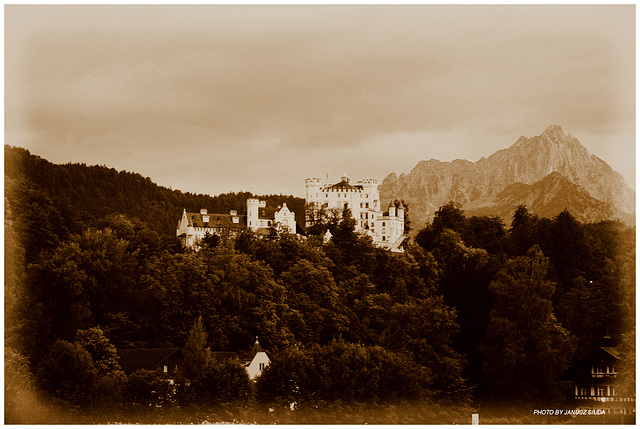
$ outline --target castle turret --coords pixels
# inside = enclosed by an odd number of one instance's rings
[[[389,217],[395,217],[396,215],[396,208],[394,204],[393,205],[393,201],[392,203],[390,203],[388,211],[389,211]]]
[[[190,219],[185,209],[183,209],[183,213],[176,230],[176,234],[179,239],[184,246],[190,246],[194,244],[195,238],[195,229],[192,220],[190,223]]]
[[[373,179],[365,179],[360,181],[360,183],[363,187],[363,202],[367,204],[366,207],[372,210],[379,211],[380,207],[379,197],[378,184],[377,180]]]
[[[254,198],[249,198],[251,199],[247,199],[247,228],[255,232],[258,228],[259,222],[259,208],[267,206],[265,202]]]
[[[319,200],[320,196],[321,179],[317,178],[305,178],[306,201],[307,203],[316,202]]]
[[[397,210],[397,216],[402,220],[404,220],[405,210],[404,206],[401,203]]]

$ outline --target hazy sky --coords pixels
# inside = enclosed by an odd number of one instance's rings
[[[345,172],[354,179],[370,177],[382,180],[389,172],[408,173],[419,160],[464,158],[473,161],[513,144],[521,136],[540,135],[549,124],[558,124],[620,173],[635,188],[635,5],[610,6],[590,5],[554,6],[534,5],[454,6],[418,5],[187,6],[5,5],[5,144],[22,147],[55,163],[81,162],[141,173],[161,185],[192,192],[212,194],[242,190],[257,193],[282,193],[303,196],[305,176],[337,179]]]

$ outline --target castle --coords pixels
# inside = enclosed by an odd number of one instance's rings
[[[322,185],[319,178],[305,178],[306,193],[305,198],[307,208],[306,215],[306,227],[310,226],[325,208],[341,210],[349,207],[355,220],[355,231],[365,233],[371,237],[376,246],[395,252],[402,252],[402,244],[404,240],[404,224],[405,208],[401,205],[397,208],[392,202],[389,206],[387,215],[380,210],[380,201],[377,179],[363,179],[353,185],[345,174],[339,183]],[[271,227],[278,225],[285,231],[296,235],[295,213],[290,211],[285,202],[272,219],[260,218],[260,208],[265,208],[266,202],[251,198],[246,201],[247,207],[246,215],[239,215],[236,210],[231,210],[229,214],[209,214],[207,209],[201,209],[199,213],[187,213],[185,208],[177,226],[176,234],[184,247],[196,248],[199,241],[209,234],[228,238],[236,236],[240,231],[247,229],[266,235]]]
[[[371,236],[376,246],[397,252],[402,252],[401,244],[404,240],[404,219],[405,209],[401,204],[397,209],[392,201],[388,208],[388,214],[384,215],[380,208],[380,200],[377,179],[363,179],[352,185],[349,178],[344,174],[339,183],[322,185],[319,178],[305,178],[305,197],[307,208],[307,227],[315,220],[315,216],[324,208],[341,210],[346,207],[350,209],[355,222],[355,232],[364,232]]]
[[[182,216],[177,225],[176,234],[184,247],[197,247],[197,242],[204,238],[206,234],[215,235],[227,238],[235,236],[242,230],[248,229],[261,234],[268,234],[269,228],[278,225],[286,231],[295,234],[296,228],[295,213],[289,210],[285,202],[274,215],[274,219],[268,219],[260,218],[259,209],[266,206],[265,202],[251,197],[247,202],[247,215],[239,215],[236,210],[231,210],[229,214],[209,214],[207,209],[201,209],[199,213],[188,213],[184,208]]]

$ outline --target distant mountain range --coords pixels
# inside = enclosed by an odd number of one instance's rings
[[[635,224],[635,192],[627,184],[621,175],[613,170],[607,163],[589,152],[576,138],[564,132],[560,126],[551,125],[540,135],[529,138],[522,136],[510,147],[474,162],[463,160],[443,162],[437,160],[421,161],[407,174],[397,175],[393,172],[385,178],[380,188],[381,200],[402,199],[409,203],[411,218],[415,228],[421,228],[424,223],[432,218],[438,208],[450,201],[459,202],[468,215],[499,215],[508,224],[515,209],[521,204],[526,205],[535,215],[551,217],[566,209],[582,222],[595,222],[606,219],[618,219],[628,224]]]

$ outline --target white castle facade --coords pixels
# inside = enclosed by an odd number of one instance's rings
[[[247,215],[238,215],[237,210],[231,210],[229,214],[210,214],[207,209],[201,209],[199,213],[188,213],[184,208],[182,216],[177,225],[176,234],[184,247],[198,248],[198,241],[202,240],[207,234],[225,237],[231,237],[236,235],[241,231],[247,229],[260,233],[267,234],[271,226],[278,226],[285,231],[295,234],[296,228],[295,213],[289,210],[285,202],[274,214],[274,219],[260,218],[260,209],[266,206],[265,202],[251,197],[247,202]]]
[[[345,174],[337,184],[322,184],[319,178],[305,178],[305,199],[307,207],[307,215],[322,207],[341,210],[346,206],[350,209],[356,224],[356,232],[363,232],[371,236],[376,246],[397,252],[402,252],[401,244],[404,240],[404,218],[405,208],[401,205],[397,209],[392,202],[388,209],[388,215],[384,215],[380,208],[380,200],[377,179],[364,179],[352,184]],[[307,218],[307,228],[311,220]]]
[[[345,207],[349,208],[355,221],[355,231],[369,235],[376,246],[395,252],[402,252],[402,244],[404,240],[405,209],[401,204],[398,208],[392,203],[388,206],[388,214],[382,213],[377,179],[364,179],[352,184],[345,174],[337,184],[322,184],[319,178],[305,178],[306,225],[307,229],[313,222],[309,214],[319,213],[321,209],[336,209],[341,212]],[[260,209],[266,207],[266,202],[255,198],[249,198],[246,202],[246,215],[239,215],[235,209],[226,214],[210,214],[206,208],[197,213],[183,212],[176,229],[176,234],[184,247],[198,248],[198,242],[208,234],[228,238],[233,237],[243,230],[247,229],[264,235],[268,234],[271,227],[279,227],[282,231],[297,234],[295,215],[284,203],[274,214],[273,220],[260,217]]]

